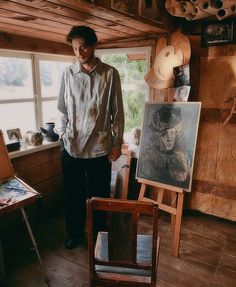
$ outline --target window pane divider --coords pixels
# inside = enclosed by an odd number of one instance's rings
[[[32,98],[26,99],[27,98],[23,99],[18,99],[4,100],[0,100],[0,104],[4,104],[15,103],[19,103],[30,102],[34,102],[33,96]]]

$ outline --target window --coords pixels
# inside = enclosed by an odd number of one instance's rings
[[[6,130],[19,127],[23,135],[28,130],[34,130],[44,125],[44,122],[55,121],[57,113],[57,107],[56,102],[59,91],[62,73],[66,66],[68,66],[73,63],[74,57],[68,57],[22,53],[0,51],[0,129],[3,129],[5,140],[8,141]]]
[[[51,56],[39,56],[38,59],[39,71],[40,91],[38,94],[39,103],[41,103],[42,114],[41,123],[51,122],[55,122],[57,117],[57,98],[59,93],[61,81],[62,76],[64,69],[72,63],[72,59],[65,58],[61,58],[59,62],[58,56],[54,58]]]
[[[9,140],[5,131],[9,129],[19,128],[22,134],[29,130],[34,130],[44,125],[44,123],[56,120],[57,114],[57,97],[59,92],[62,74],[63,70],[74,62],[74,57],[70,57],[41,54],[34,54],[19,52],[12,52],[0,51],[0,128],[4,133],[5,140]],[[117,68],[120,74],[121,79],[125,116],[125,141],[127,141],[134,127],[140,127],[143,114],[144,102],[148,97],[148,93],[149,89],[144,80],[144,76],[147,72],[149,67],[151,47],[140,48],[97,50],[96,55],[100,57],[105,62]]]
[[[124,105],[125,119],[125,134],[124,138],[125,142],[129,141],[131,136],[132,130],[136,127],[140,127],[143,115],[144,106],[144,102],[148,99],[148,95],[149,89],[144,79],[145,75],[149,69],[151,47],[144,47],[142,48],[117,49],[103,50],[97,50],[96,53],[101,59],[102,61],[115,67],[119,72],[121,80],[123,100]]]

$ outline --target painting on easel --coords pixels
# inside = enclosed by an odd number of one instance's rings
[[[191,191],[192,176],[196,142],[199,122],[201,103],[199,102],[177,103],[167,103],[147,102],[145,106],[144,117],[142,127],[140,147],[136,176],[139,179],[143,179],[163,184],[169,186],[173,186],[178,188],[182,188],[187,191]]]

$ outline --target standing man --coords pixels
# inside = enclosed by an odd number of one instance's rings
[[[65,244],[66,249],[71,249],[75,248],[83,237],[84,232],[86,208],[86,199],[94,196],[110,198],[111,162],[117,160],[121,154],[121,147],[123,139],[124,123],[124,117],[120,78],[118,72],[115,68],[103,63],[99,58],[95,57],[95,50],[98,39],[95,32],[92,28],[85,26],[76,26],[72,28],[67,37],[67,41],[71,43],[75,54],[78,60],[75,64],[69,67],[64,72],[58,102],[58,109],[61,114],[61,124],[58,130],[62,143],[61,159],[65,192],[65,221],[68,234]],[[97,230],[104,228],[106,220],[104,216],[96,216],[96,226]]]

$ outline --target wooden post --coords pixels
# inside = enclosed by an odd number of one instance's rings
[[[178,193],[177,196],[178,196],[178,200],[176,210],[175,222],[174,233],[173,246],[172,251],[174,256],[177,257],[179,256],[180,237],[181,230],[182,216],[183,207],[184,193]]]
[[[180,188],[172,187],[163,184],[150,181],[142,179],[138,179],[139,182],[142,183],[140,191],[138,200],[149,201],[150,201],[154,202],[158,204],[159,209],[167,212],[171,214],[171,223],[173,234],[172,254],[176,257],[179,257],[180,236],[181,232],[181,227],[183,207],[184,194],[184,190]],[[145,194],[147,186],[158,187],[159,187],[157,199],[156,201],[152,199],[145,197]],[[164,192],[168,190],[171,190],[172,194],[171,195],[171,204],[170,206],[166,204],[163,203]]]

